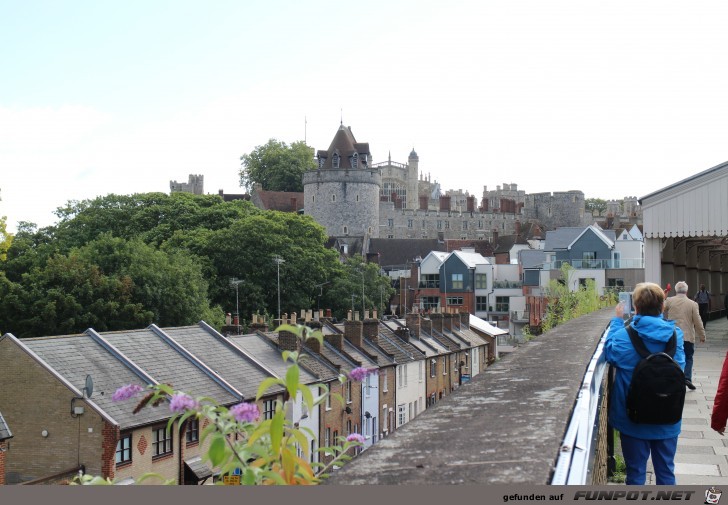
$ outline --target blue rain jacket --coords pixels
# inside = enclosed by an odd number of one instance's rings
[[[656,425],[633,423],[628,417],[626,407],[626,398],[634,369],[641,359],[631,342],[622,318],[614,317],[611,322],[604,348],[606,360],[616,368],[610,403],[609,419],[613,427],[620,432],[632,437],[647,440],[655,440],[677,437],[681,430],[681,420],[674,424]],[[685,357],[682,330],[672,322],[661,317],[635,315],[631,324],[643,340],[648,351],[652,353],[662,351],[675,330],[677,334],[677,348],[673,358],[683,370],[685,366]]]

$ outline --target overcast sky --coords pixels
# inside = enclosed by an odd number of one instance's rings
[[[343,117],[359,142],[368,142],[375,162],[385,161],[390,151],[393,161],[405,162],[412,147],[420,156],[420,169],[447,189],[462,189],[481,197],[483,189],[514,182],[527,193],[582,190],[588,198],[620,199],[626,196],[640,197],[728,160],[728,29],[728,1],[501,1],[370,0],[366,2],[261,0],[159,1],[0,0],[0,210],[13,230],[19,220],[46,226],[56,221],[52,211],[69,200],[92,198],[110,193],[169,192],[169,180],[186,181],[189,173],[204,174],[206,193],[239,193],[240,155],[273,138],[289,143],[305,139],[314,149],[327,149]]]

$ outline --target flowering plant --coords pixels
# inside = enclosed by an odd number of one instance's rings
[[[301,426],[287,415],[291,403],[300,395],[309,411],[326,401],[327,396],[341,397],[331,393],[325,384],[316,385],[323,394],[315,399],[309,387],[301,383],[297,352],[283,351],[282,358],[289,364],[285,378],[268,377],[259,386],[255,401],[260,400],[271,387],[282,386],[285,392],[286,401],[276,400],[275,411],[270,419],[261,419],[259,408],[255,403],[243,402],[229,408],[217,404],[210,398],[193,398],[185,393],[176,391],[168,384],[147,386],[148,392],[137,405],[135,413],[150,404],[157,405],[168,400],[171,416],[166,427],[169,431],[175,422],[180,428],[189,419],[200,420],[200,444],[206,449],[202,457],[221,475],[240,474],[243,485],[259,485],[316,484],[328,476],[327,472],[351,459],[350,449],[363,445],[364,437],[358,434],[338,438],[331,447],[320,447],[317,452],[333,457],[329,463],[309,462],[308,455],[310,440],[318,438],[311,429]],[[312,338],[323,341],[322,332],[300,325],[284,325],[275,330],[295,333],[303,339]],[[143,390],[140,386],[128,385],[118,389],[112,398],[116,401],[128,399],[140,394]],[[355,368],[347,377],[342,375],[338,378],[342,383],[348,380],[361,381],[376,369]],[[113,482],[99,477],[83,476],[76,480],[82,484],[105,484]],[[145,474],[139,481],[152,477],[165,479],[157,474]]]

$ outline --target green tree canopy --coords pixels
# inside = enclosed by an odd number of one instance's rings
[[[585,210],[592,212],[593,216],[598,216],[602,215],[606,212],[607,208],[607,201],[599,198],[589,198],[585,200]]]
[[[315,169],[316,165],[314,160],[313,149],[301,141],[294,142],[289,146],[284,142],[271,138],[266,144],[256,147],[250,154],[243,154],[240,158],[242,165],[240,172],[240,185],[250,192],[255,184],[260,184],[264,190],[271,191],[303,192],[302,176],[305,171]]]

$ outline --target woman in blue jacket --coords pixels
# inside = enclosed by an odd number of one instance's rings
[[[627,417],[626,398],[634,369],[641,359],[631,342],[625,327],[623,317],[624,307],[620,303],[616,310],[616,317],[612,319],[605,343],[605,356],[607,361],[616,368],[614,383],[611,392],[609,419],[613,427],[620,432],[622,450],[626,465],[626,484],[644,485],[646,480],[646,469],[647,459],[651,456],[657,485],[672,485],[676,483],[674,473],[674,460],[681,423],[657,425],[653,424],[636,424]],[[673,321],[668,321],[661,317],[665,294],[659,285],[652,283],[639,283],[632,294],[636,314],[630,324],[638,333],[650,353],[663,351],[667,342],[676,331],[677,337],[677,349],[673,358],[684,370],[685,360],[683,334]]]

